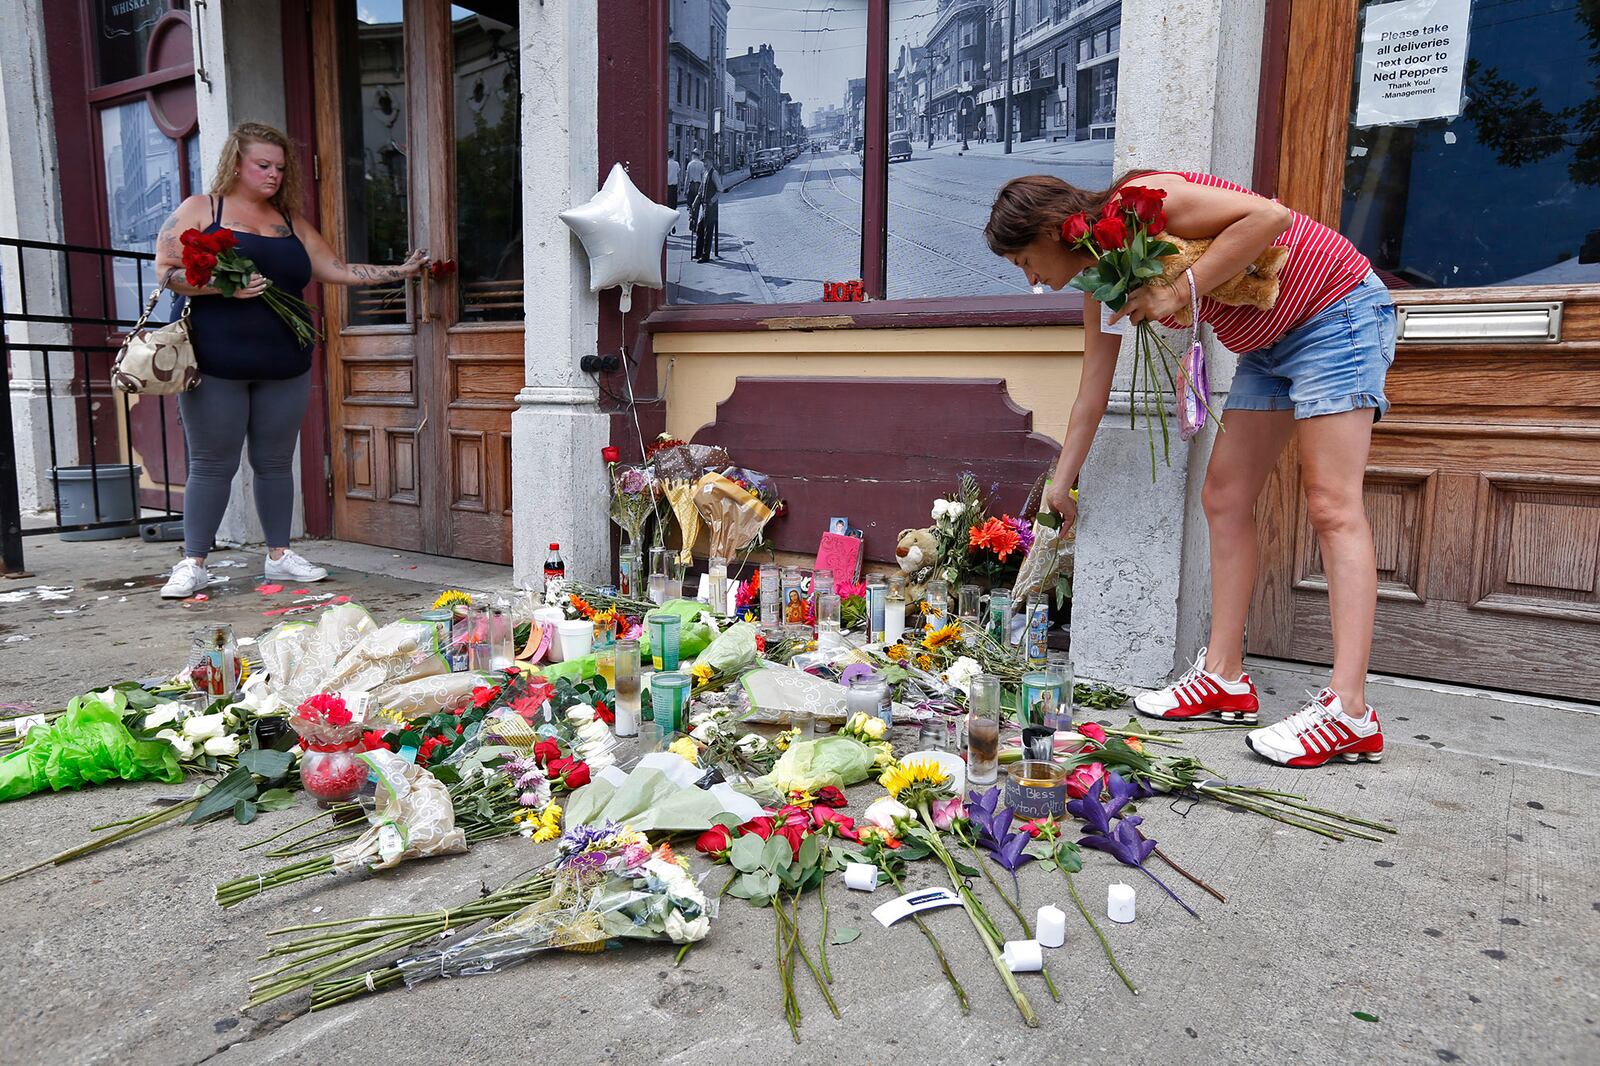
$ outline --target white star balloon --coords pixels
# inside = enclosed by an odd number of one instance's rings
[[[601,189],[586,203],[561,212],[559,217],[579,237],[589,258],[591,275],[590,287],[593,292],[621,285],[620,310],[625,312],[631,309],[631,289],[635,284],[658,289],[663,287],[661,257],[666,235],[675,226],[678,212],[649,200],[633,183],[620,163],[614,165]]]

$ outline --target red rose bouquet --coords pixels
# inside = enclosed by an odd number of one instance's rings
[[[1165,190],[1128,185],[1104,205],[1096,219],[1080,212],[1062,223],[1062,240],[1069,246],[1090,252],[1096,263],[1069,282],[1115,312],[1122,310],[1132,292],[1163,275],[1162,259],[1178,253],[1177,247],[1159,237],[1166,229]],[[1164,457],[1171,463],[1163,377],[1176,401],[1197,397],[1201,425],[1206,416],[1215,417],[1206,403],[1203,374],[1196,375],[1197,361],[1181,359],[1151,322],[1140,322],[1136,328],[1132,393],[1136,398],[1130,406],[1130,426],[1142,404],[1150,434],[1153,478],[1155,474],[1155,431],[1150,416],[1160,423]],[[1184,424],[1184,440],[1199,427]]]
[[[252,275],[258,272],[255,264],[236,250],[237,238],[231,230],[222,228],[208,234],[192,228],[181,233],[182,261],[187,282],[197,288],[210,284],[226,297],[232,297],[238,290],[247,286]],[[310,305],[298,296],[269,285],[260,297],[293,331],[301,347],[309,347],[322,336],[313,323]]]

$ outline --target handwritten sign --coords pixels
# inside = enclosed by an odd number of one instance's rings
[[[1460,114],[1471,0],[1404,0],[1367,7],[1358,66],[1358,89],[1355,125],[1361,127],[1399,124],[1437,118],[1452,118]]]

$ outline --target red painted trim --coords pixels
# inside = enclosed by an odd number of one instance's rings
[[[990,325],[994,326],[1083,325],[1082,296],[1074,293],[1019,297],[972,297],[937,299],[872,301],[861,303],[816,303],[693,305],[671,305],[655,311],[644,324],[650,332],[726,332],[730,331],[964,327]]]
[[[194,68],[192,64],[184,67],[171,67],[147,73],[143,75],[88,90],[87,99],[92,105],[157,88],[175,82],[193,78]],[[187,22],[187,15],[177,11],[178,16]]]
[[[281,17],[282,61],[288,138],[296,146],[305,180],[306,202],[300,205],[301,213],[313,226],[319,226],[319,200],[314,175],[315,118],[309,8],[298,4],[283,4]],[[310,398],[301,428],[300,471],[305,532],[308,537],[326,537],[332,534],[332,495],[327,463],[331,453],[330,407],[325,346],[319,342],[312,351]],[[322,308],[322,285],[313,285],[306,298],[321,314]]]
[[[870,298],[882,300],[886,294],[886,272],[888,185],[887,161],[888,101],[887,69],[889,40],[889,0],[871,0],[868,6],[865,117],[863,134],[864,138],[861,268],[862,281]]]
[[[1254,159],[1253,188],[1263,195],[1275,198],[1277,191],[1282,130],[1282,113],[1287,71],[1291,0],[1266,0]]]

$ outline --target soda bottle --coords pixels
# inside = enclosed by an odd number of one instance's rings
[[[547,592],[556,590],[564,582],[565,568],[564,563],[560,554],[558,543],[550,543],[549,552],[544,564],[544,577]]]

